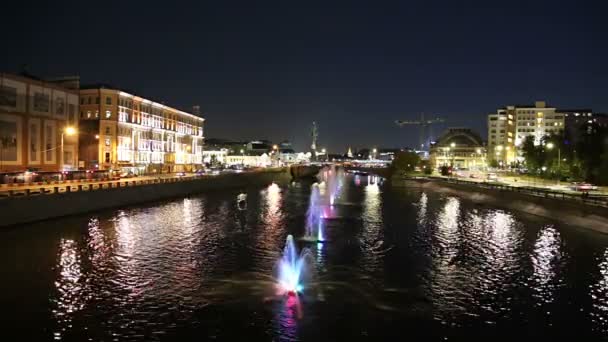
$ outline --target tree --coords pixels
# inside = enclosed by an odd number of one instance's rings
[[[534,171],[539,169],[543,166],[544,162],[543,158],[542,151],[539,146],[535,145],[535,140],[534,136],[527,136],[524,140],[520,148],[527,167],[530,170]]]
[[[415,152],[407,151],[403,151],[397,153],[391,165],[392,173],[409,173],[414,171],[416,166],[418,166],[420,162],[420,158]]]
[[[433,169],[429,159],[425,159],[427,160],[421,160],[419,164],[419,165],[422,170],[424,174],[429,175],[433,173]]]
[[[601,126],[596,122],[581,126],[579,134],[580,138],[576,147],[576,158],[580,161],[581,172],[586,181],[603,185],[608,183],[608,127]]]

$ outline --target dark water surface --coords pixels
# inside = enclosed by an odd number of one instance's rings
[[[297,239],[303,235],[310,194],[310,183],[296,183],[210,193],[194,197],[38,223],[0,232],[2,340],[52,340],[89,341],[209,340],[258,341],[301,340],[309,341],[376,340],[457,340],[472,336],[494,336],[497,340],[531,336],[577,336],[583,340],[599,340],[608,335],[608,236],[559,225],[547,220],[474,204],[454,197],[412,189],[390,189],[373,177],[345,176],[330,219],[326,221],[327,244],[298,242],[298,248],[309,248],[314,258],[315,275],[299,298],[273,296],[273,271],[289,233]],[[240,190],[248,193],[247,210],[238,210],[235,199]]]

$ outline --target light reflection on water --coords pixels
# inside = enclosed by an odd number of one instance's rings
[[[593,305],[591,312],[591,318],[595,325],[594,326],[595,330],[599,331],[604,334],[608,333],[608,250],[607,248],[601,257],[597,258],[599,263],[598,268],[599,273],[595,284],[591,284],[591,291],[590,295],[592,299]]]
[[[48,287],[52,324],[38,317],[36,326],[48,326],[53,338],[71,340],[171,340],[239,339],[270,340],[305,340],[382,339],[400,332],[415,319],[408,329],[436,336],[471,335],[481,330],[512,337],[511,327],[534,323],[536,333],[567,331],[567,327],[556,322],[571,321],[591,331],[608,333],[608,239],[584,236],[576,230],[494,208],[475,205],[456,197],[418,190],[392,190],[377,177],[345,176],[348,182],[341,182],[341,193],[326,225],[331,241],[321,244],[300,244],[297,248],[309,247],[320,278],[314,292],[295,303],[293,298],[278,299],[267,296],[273,282],[272,274],[287,234],[303,235],[311,184],[278,185],[219,192],[94,215],[77,221],[59,220],[42,228],[53,235],[19,234],[0,248],[7,251],[10,243],[22,245],[35,241],[36,249],[50,251],[33,257],[32,264],[41,264],[47,254],[56,258],[55,270],[32,269],[29,280]],[[248,194],[246,210],[239,210],[234,199],[243,190]],[[324,195],[333,183],[329,178],[323,186]]]

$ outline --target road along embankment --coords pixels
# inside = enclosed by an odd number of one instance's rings
[[[274,169],[262,171],[224,174],[206,177],[197,177],[178,179],[174,178],[143,181],[132,180],[123,182],[81,188],[77,191],[71,191],[58,193],[8,197],[0,200],[0,226],[7,226],[53,218],[143,203],[191,195],[207,191],[255,185],[265,185],[281,181],[288,181],[290,176],[286,169]]]
[[[456,196],[473,202],[479,205],[502,208],[539,216],[569,225],[592,230],[608,234],[608,207],[556,197],[550,197],[540,194],[536,195],[518,191],[516,188],[506,189],[487,187],[480,185],[454,183],[443,180],[432,179],[426,182],[404,182],[403,186],[419,189],[429,190]]]

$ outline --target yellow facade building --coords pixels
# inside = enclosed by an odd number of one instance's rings
[[[104,86],[82,87],[80,93],[80,158],[88,169],[114,170],[139,174],[178,172],[184,171],[189,172],[201,167],[203,162],[203,147],[204,139],[203,130],[204,118],[121,90]]]
[[[66,79],[53,81],[43,80],[26,75],[17,75],[0,73],[0,173],[22,172],[30,170],[45,171],[55,171],[72,170],[77,168],[78,143],[75,134],[78,130],[78,78]],[[64,86],[70,82],[74,85],[69,87]]]

